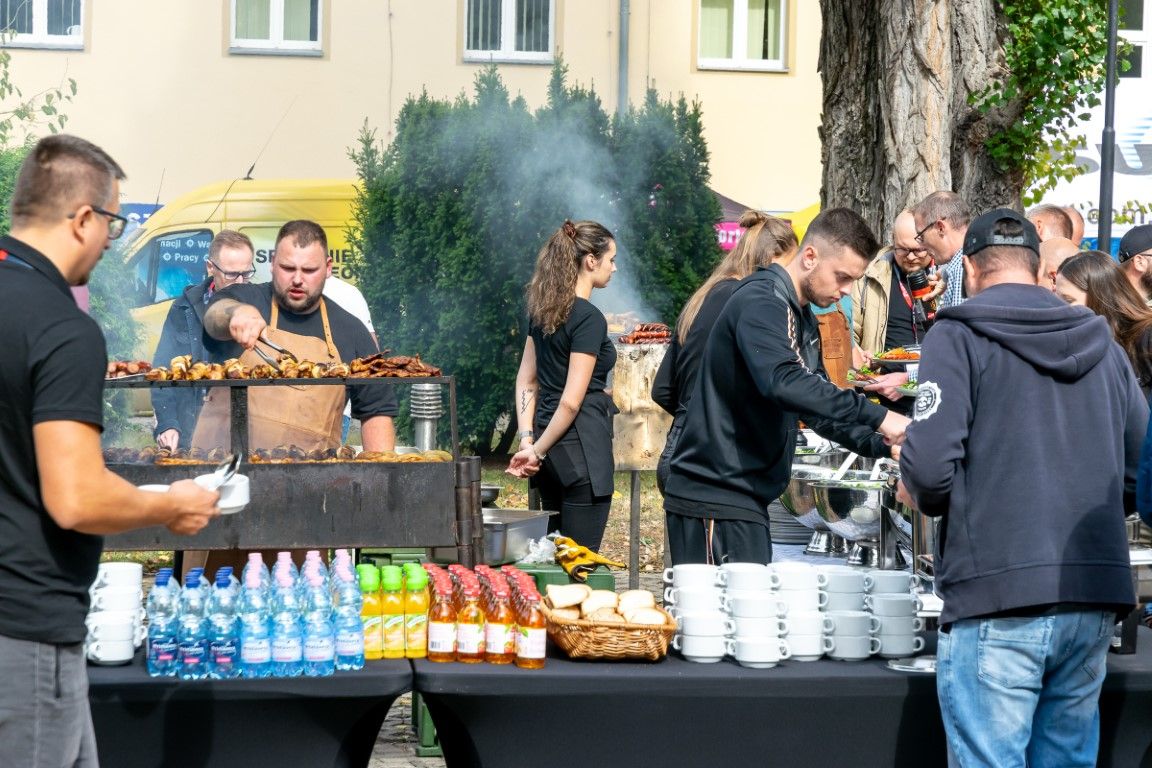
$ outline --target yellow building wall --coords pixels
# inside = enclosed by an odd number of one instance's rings
[[[80,91],[66,107],[67,130],[102,144],[124,167],[130,177],[122,187],[126,202],[165,201],[212,181],[243,176],[254,162],[256,177],[351,177],[355,170],[347,156],[365,119],[385,141],[406,98],[423,90],[440,99],[468,92],[482,64],[463,62],[464,0],[324,0],[321,57],[229,54],[229,0],[159,0],[97,3],[87,0],[83,51],[11,48],[13,77],[27,95],[75,78]],[[748,205],[769,210],[792,210],[818,198],[820,83],[816,67],[820,18],[815,0],[789,0],[787,73],[700,71],[696,66],[697,0],[632,0],[630,17],[629,94],[637,102],[650,82],[663,96],[682,94],[702,102],[715,190]],[[556,46],[569,67],[569,79],[595,87],[608,111],[617,107],[619,0],[556,0]],[[537,64],[500,64],[501,76],[512,94],[521,94],[533,108],[543,103],[551,67]]]

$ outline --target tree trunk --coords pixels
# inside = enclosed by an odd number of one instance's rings
[[[996,168],[984,148],[985,138],[1017,118],[1021,105],[985,114],[968,105],[969,95],[984,88],[1003,66],[1000,10],[995,0],[821,0],[823,29],[819,64],[823,79],[823,123],[821,127],[823,171],[821,201],[823,207],[847,206],[862,214],[884,242],[890,239],[891,224],[898,213],[936,190],[956,190],[976,212],[1003,205],[1019,208],[1023,179]]]

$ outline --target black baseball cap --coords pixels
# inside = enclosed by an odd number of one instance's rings
[[[971,222],[966,233],[963,246],[963,254],[970,256],[990,246],[1014,246],[1025,247],[1039,254],[1039,239],[1034,225],[1021,214],[1008,208],[999,208],[981,215]],[[996,233],[996,225],[1003,221],[1011,221],[1022,225],[1022,234],[1015,236],[1007,236]]]
[[[1152,225],[1145,224],[1133,227],[1124,235],[1120,242],[1118,252],[1118,261],[1122,264],[1136,255],[1152,249]]]

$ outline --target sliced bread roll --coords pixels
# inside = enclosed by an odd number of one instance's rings
[[[582,615],[586,617],[601,608],[605,608],[616,609],[618,599],[615,592],[608,590],[593,590],[588,596],[580,605]]]
[[[578,607],[553,608],[552,615],[559,620],[577,620],[581,618],[581,614]]]
[[[628,623],[652,625],[661,625],[665,624],[667,620],[665,614],[656,608],[640,608],[626,613],[625,617]]]
[[[635,609],[655,607],[655,599],[651,592],[641,589],[624,591],[619,596],[618,605],[618,609],[623,615]]]
[[[612,608],[605,607],[596,610],[591,614],[586,617],[588,620],[605,623],[624,623],[626,619]]]
[[[567,584],[563,585],[550,584],[546,586],[546,594],[554,608],[566,608],[579,605],[591,595],[593,590],[585,584]]]

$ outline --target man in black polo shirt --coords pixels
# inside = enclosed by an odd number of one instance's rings
[[[12,195],[11,234],[0,238],[0,325],[5,331],[5,358],[0,370],[0,682],[0,767],[96,765],[95,743],[87,699],[88,686],[83,651],[89,586],[96,573],[104,535],[152,525],[165,525],[178,534],[196,534],[216,515],[217,493],[201,489],[189,480],[173,484],[167,493],[143,492],[104,467],[100,441],[106,356],[103,336],[97,324],[77,307],[68,286],[83,285],[110,242],[121,234],[126,220],[117,214],[121,169],[103,150],[80,138],[57,135],[38,142],[23,163]]]

